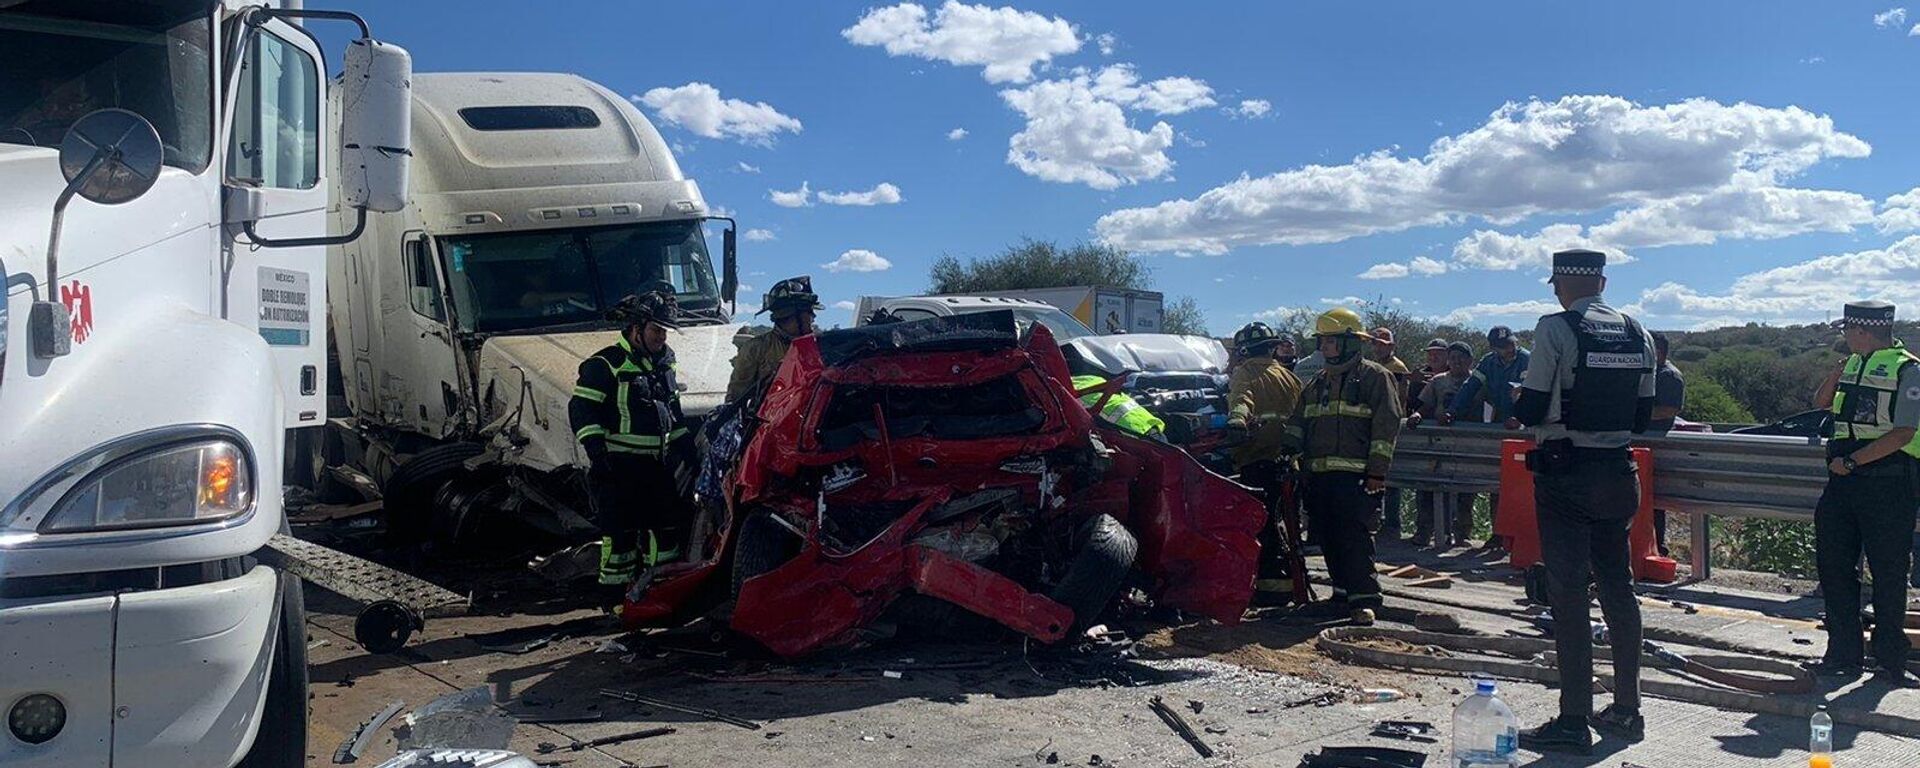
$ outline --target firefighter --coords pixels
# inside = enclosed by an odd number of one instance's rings
[[[1280,506],[1289,496],[1282,492],[1291,467],[1282,449],[1286,419],[1291,415],[1300,393],[1301,383],[1277,356],[1286,337],[1257,321],[1238,330],[1233,338],[1239,363],[1229,377],[1229,412],[1227,426],[1235,443],[1231,458],[1241,481],[1262,491],[1268,515],[1259,535],[1262,554],[1256,581],[1256,600],[1265,603],[1282,602],[1292,594],[1292,578],[1305,575],[1292,573],[1286,554],[1300,542],[1282,542],[1285,527]]]
[[[743,343],[733,362],[733,368],[724,399],[731,402],[761,391],[772,381],[793,340],[814,333],[816,313],[822,309],[818,296],[811,287],[810,276],[798,276],[779,281],[763,297],[763,307],[757,314],[769,313],[775,328]]]
[[[1071,385],[1082,402],[1089,407],[1099,406],[1102,399],[1106,400],[1105,406],[1100,406],[1099,416],[1102,420],[1136,436],[1165,441],[1166,422],[1143,407],[1125,393],[1116,391],[1109,396],[1100,389],[1108,383],[1108,379],[1094,375],[1078,375],[1071,378]]]
[[[1905,668],[1910,646],[1899,618],[1906,613],[1906,586],[1916,514],[1916,484],[1920,478],[1920,376],[1920,359],[1892,336],[1895,307],[1882,301],[1847,303],[1843,313],[1844,339],[1851,353],[1840,367],[1830,408],[1834,421],[1833,439],[1828,442],[1829,477],[1815,514],[1816,563],[1826,607],[1828,644],[1822,660],[1813,667],[1825,676],[1857,677],[1864,662],[1858,564],[1863,555],[1871,575],[1875,621],[1872,634],[1873,656],[1879,680],[1902,688],[1917,684]]]
[[[1325,556],[1336,604],[1345,604],[1353,624],[1372,625],[1382,597],[1373,562],[1374,548],[1373,532],[1379,523],[1385,485],[1404,411],[1399,386],[1387,368],[1363,356],[1371,338],[1364,330],[1360,317],[1350,309],[1336,308],[1321,314],[1315,321],[1315,337],[1326,364],[1305,387],[1286,430],[1288,443],[1298,448],[1302,465],[1307,474],[1305,502],[1311,529]]]
[[[686,434],[678,393],[674,353],[667,343],[667,331],[676,327],[677,307],[672,293],[650,292],[624,298],[608,315],[624,325],[618,341],[582,361],[569,407],[569,422],[589,459],[589,484],[593,511],[603,536],[598,576],[600,585],[616,589],[632,582],[643,588],[654,565],[679,557],[676,537],[691,513],[664,461],[670,447]]]
[[[1519,735],[1523,749],[1589,754],[1593,739],[1589,727],[1634,742],[1645,734],[1638,690],[1643,625],[1632,583],[1629,532],[1641,498],[1639,477],[1629,450],[1631,436],[1647,430],[1656,395],[1656,355],[1650,335],[1634,320],[1603,301],[1605,253],[1577,248],[1553,254],[1551,284],[1563,312],[1543,316],[1536,326],[1531,360],[1514,407],[1514,418],[1535,429],[1537,448],[1527,454],[1526,465],[1533,472],[1535,510],[1553,617],[1560,689],[1559,716]],[[1613,702],[1598,714],[1593,711],[1593,656],[1588,583],[1596,583],[1600,607],[1609,630],[1614,675]]]

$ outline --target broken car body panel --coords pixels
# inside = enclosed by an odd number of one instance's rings
[[[666,567],[622,615],[632,625],[670,616],[731,560],[731,533],[746,514],[774,514],[803,540],[792,559],[743,583],[734,606],[732,626],[784,657],[849,643],[905,592],[938,598],[1045,642],[1061,639],[1075,618],[1069,608],[1037,591],[1049,578],[1057,579],[1073,529],[1094,514],[1114,514],[1141,540],[1138,566],[1152,578],[1154,597],[1169,605],[1235,623],[1250,596],[1263,509],[1243,488],[1207,472],[1179,449],[1102,428],[1072,393],[1065,359],[1044,325],[1020,337],[1009,313],[981,313],[823,333],[796,340],[759,409],[760,427],[743,451],[708,561]]]

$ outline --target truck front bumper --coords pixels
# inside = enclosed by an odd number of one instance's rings
[[[242,576],[190,586],[63,599],[0,600],[0,721],[22,697],[49,693],[64,705],[67,723],[57,735],[42,744],[28,744],[9,732],[0,733],[0,764],[13,768],[123,766],[200,768],[234,765],[252,744],[264,702],[280,606],[276,571],[257,565]]]

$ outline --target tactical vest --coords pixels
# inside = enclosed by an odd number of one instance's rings
[[[1099,414],[1102,419],[1130,433],[1142,436],[1165,431],[1165,422],[1124,393],[1117,392],[1110,396],[1097,392],[1081,396],[1080,400],[1089,407],[1097,405],[1104,396],[1108,399]],[[1106,384],[1106,379],[1097,376],[1083,375],[1071,377],[1071,385],[1077,391]]]
[[[1630,317],[1619,315],[1621,323],[1595,322],[1580,312],[1570,311],[1558,314],[1573,331],[1577,341],[1572,387],[1562,387],[1560,395],[1560,423],[1569,430],[1584,432],[1624,432],[1633,430],[1642,378],[1654,370],[1644,334],[1638,323]]]
[[[1892,417],[1895,402],[1898,396],[1898,378],[1903,369],[1920,361],[1897,340],[1894,346],[1876,351],[1867,359],[1855,353],[1847,359],[1830,409],[1834,416],[1834,440],[1872,441],[1894,429]],[[1900,449],[1911,456],[1920,457],[1920,433]]]

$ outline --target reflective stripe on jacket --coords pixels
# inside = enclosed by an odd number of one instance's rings
[[[634,352],[624,337],[617,344],[601,350],[582,361],[568,411],[570,426],[591,456],[601,445],[609,452],[659,456],[668,444],[686,434],[678,395],[674,354],[667,348],[656,357]]]
[[[1272,357],[1255,357],[1243,361],[1234,368],[1229,378],[1228,423],[1250,429],[1246,442],[1232,449],[1232,460],[1237,469],[1256,462],[1277,460],[1284,450],[1286,424],[1294,411],[1301,393],[1301,380]]]
[[[1342,365],[1327,367],[1305,386],[1292,422],[1287,425],[1287,441],[1300,449],[1303,466],[1310,472],[1349,472],[1385,478],[1391,463],[1397,435],[1402,423],[1403,409],[1397,382],[1384,366],[1368,360],[1356,359]]]
[[[1896,341],[1894,346],[1876,351],[1867,359],[1855,353],[1847,359],[1831,407],[1834,418],[1834,440],[1872,441],[1894,430],[1893,411],[1898,395],[1898,379],[1905,366],[1920,363],[1920,359]],[[1900,449],[1911,456],[1920,457],[1920,433]]]
[[[1142,436],[1165,431],[1165,422],[1140,405],[1125,393],[1117,392],[1109,396],[1100,391],[1080,396],[1081,402],[1090,407],[1098,405],[1103,397],[1108,401],[1101,408],[1099,415],[1102,419],[1130,433]],[[1104,385],[1108,381],[1100,376],[1083,375],[1072,377],[1071,384],[1076,391]]]

